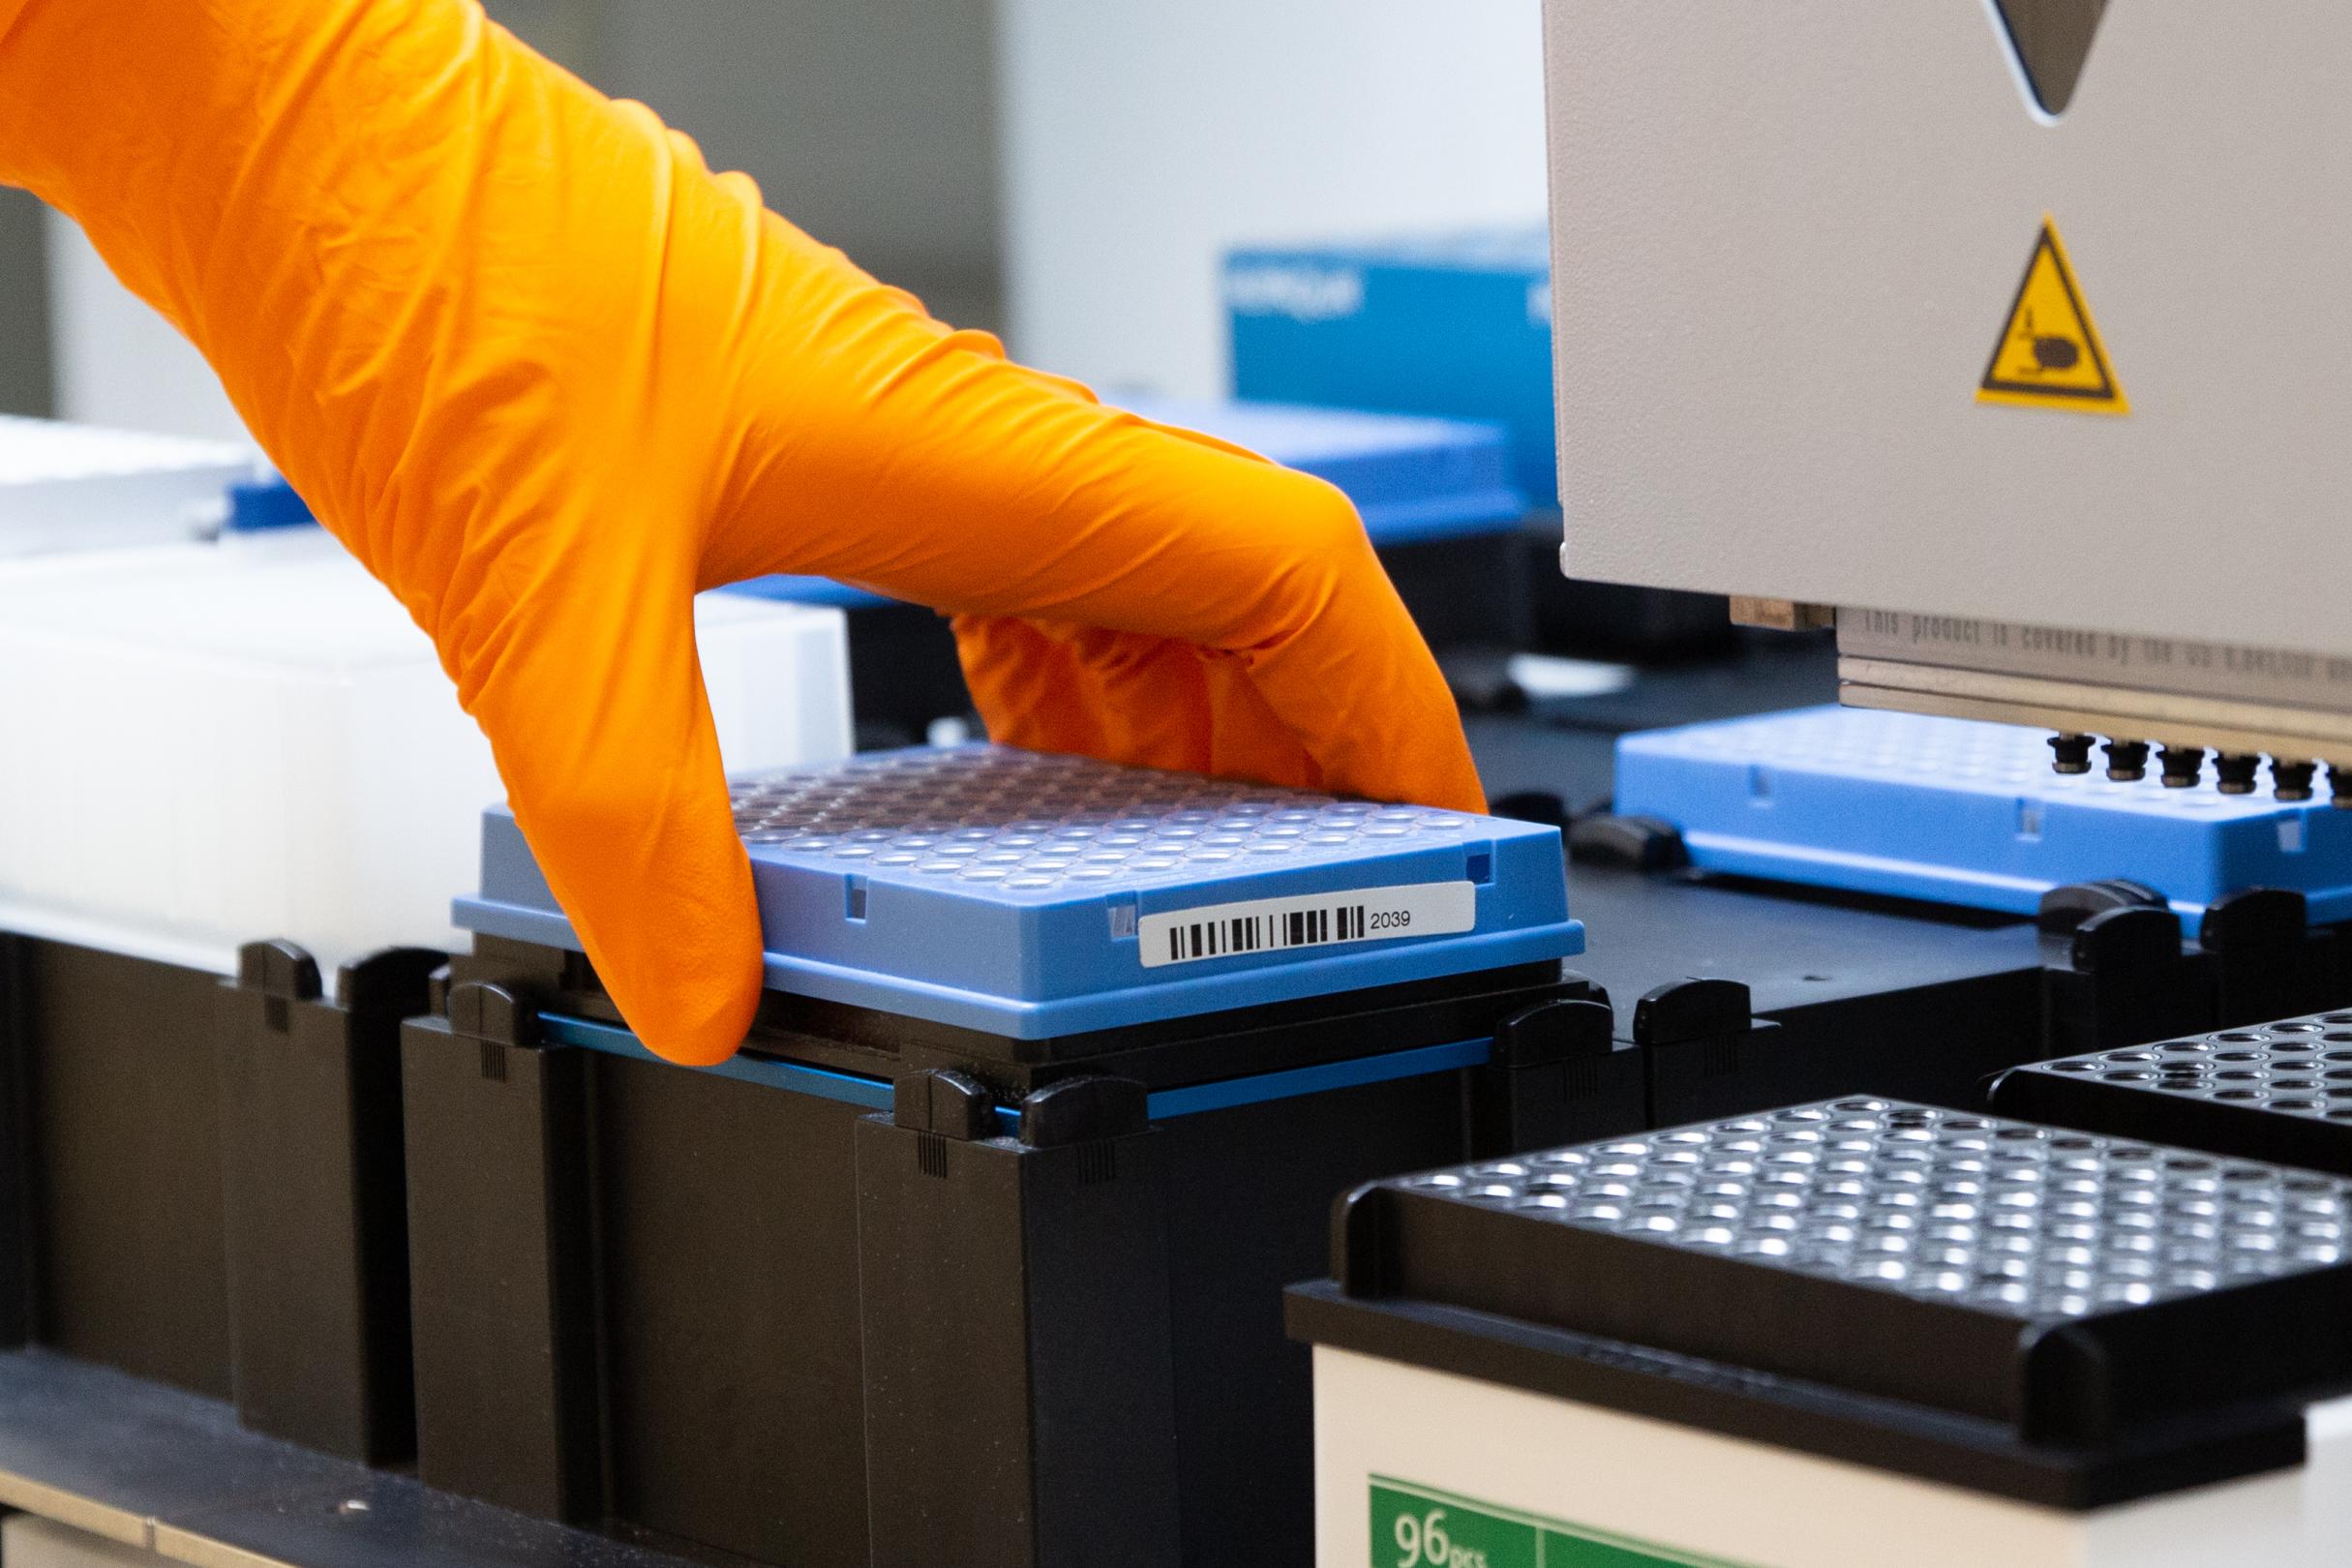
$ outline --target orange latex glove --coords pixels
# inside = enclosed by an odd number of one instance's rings
[[[695,659],[690,602],[695,590],[772,571],[828,575],[952,613],[973,694],[995,739],[1016,744],[1476,810],[1482,797],[1448,691],[1342,496],[1317,480],[1099,406],[1084,388],[1009,364],[989,336],[950,330],[766,209],[748,178],[709,173],[694,145],[639,106],[607,100],[487,21],[473,0],[0,0],[0,173],[76,218],[116,273],[202,349],[273,462],[425,629],[494,748],[520,825],[621,1010],[654,1051],[686,1063],[724,1059],[745,1033],[761,983],[759,923]]]

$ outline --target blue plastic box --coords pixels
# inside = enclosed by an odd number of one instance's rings
[[[1392,546],[1513,530],[1525,513],[1527,501],[1514,480],[1512,441],[1497,424],[1211,399],[1172,399],[1127,392],[1105,400],[1156,422],[1200,432],[1331,482],[1353,500],[1375,545]],[[870,593],[822,578],[773,575],[736,586],[733,591],[796,602],[855,608],[890,602]]]
[[[1615,811],[1661,818],[1679,827],[1694,864],[1708,870],[2025,914],[2053,887],[2123,877],[2153,887],[2191,918],[2226,893],[2258,886],[2302,891],[2315,922],[2352,918],[2352,814],[2326,803],[2285,803],[2265,796],[2224,797],[2210,780],[2189,791],[2053,772],[2044,734],[2005,725],[1828,707],[1631,735],[1618,741]]]
[[[245,533],[316,526],[315,514],[287,481],[280,477],[235,482],[227,487],[228,512],[223,524],[223,532]]]
[[[735,784],[736,813],[751,854],[773,988],[1017,1039],[1037,1040],[1564,957],[1583,950],[1583,927],[1568,915],[1559,835],[1553,828],[1439,810],[1390,806],[982,745],[870,754],[829,767],[752,776]],[[482,893],[456,902],[456,922],[476,932],[577,950],[578,946],[507,810],[485,813]]]
[[[1230,326],[1234,392],[1239,398],[1495,421],[1509,433],[1518,486],[1536,506],[1556,507],[1558,491],[1554,434],[1549,235],[1538,226],[1358,244],[1249,248],[1229,254],[1222,278]]]

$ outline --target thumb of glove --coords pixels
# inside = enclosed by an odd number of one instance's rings
[[[467,639],[471,651],[457,667],[463,696],[491,741],[518,825],[612,998],[647,1046],[666,1059],[698,1067],[722,1061],[737,1049],[749,1027],[762,986],[761,937],[747,858],[733,822],[716,735],[703,685],[695,643],[691,577],[613,557],[592,541]]]

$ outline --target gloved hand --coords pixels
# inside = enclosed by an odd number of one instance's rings
[[[1448,691],[1342,496],[1318,481],[1099,406],[1084,388],[1009,364],[992,338],[952,330],[768,211],[748,178],[709,173],[693,144],[639,106],[608,101],[488,22],[470,0],[0,0],[0,172],[77,219],[115,272],[202,349],[274,463],[426,630],[494,749],[519,823],[620,1010],[652,1049],[680,1062],[714,1063],[738,1047],[760,991],[760,929],[696,662],[690,601],[695,590],[769,572],[820,573],[952,613],[970,685],[993,737],[1014,744],[1476,810],[1482,797]]]

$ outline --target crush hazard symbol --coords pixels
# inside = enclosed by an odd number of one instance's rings
[[[2128,404],[2114,374],[2053,222],[2045,218],[2002,332],[1993,349],[1976,395],[1978,401],[2117,414],[2128,413]]]

